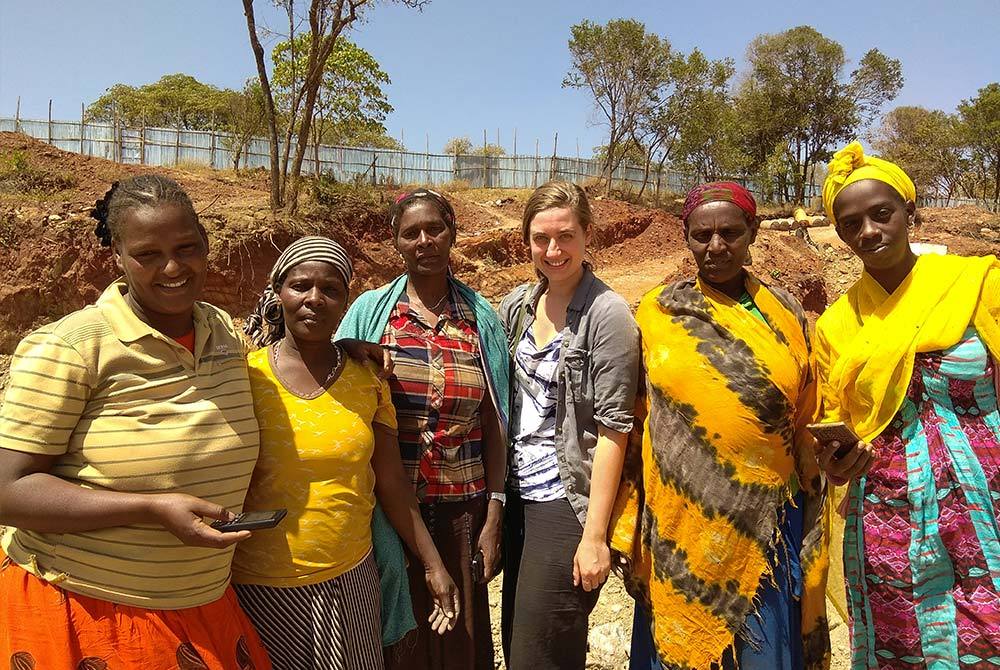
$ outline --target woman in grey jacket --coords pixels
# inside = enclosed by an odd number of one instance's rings
[[[522,231],[540,281],[515,288],[501,303],[500,313],[507,331],[513,360],[512,390],[514,405],[509,454],[508,507],[505,517],[505,567],[502,618],[504,652],[509,670],[548,668],[581,670],[585,667],[588,619],[610,570],[608,524],[620,479],[628,434],[632,428],[640,355],[638,328],[625,301],[595,276],[585,257],[594,219],[585,193],[578,185],[554,181],[539,187],[529,198],[522,220]]]

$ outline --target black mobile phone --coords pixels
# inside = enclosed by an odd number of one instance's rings
[[[278,525],[287,513],[287,509],[277,509],[279,510],[246,512],[237,515],[230,521],[217,520],[211,524],[211,528],[224,532],[236,532],[244,530],[255,530],[273,528]]]
[[[482,551],[477,551],[477,553],[473,556],[471,564],[471,571],[474,582],[480,583],[484,580],[485,572],[484,559]]]
[[[830,423],[822,423],[810,424],[805,426],[822,445],[836,440],[840,445],[834,456],[836,459],[840,459],[847,455],[859,440],[857,436],[849,426],[842,422],[834,422]]]

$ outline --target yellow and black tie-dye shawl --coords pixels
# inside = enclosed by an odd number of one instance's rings
[[[800,556],[803,570],[802,627],[807,668],[825,668],[830,662],[824,593],[828,564],[825,489],[805,426],[815,415],[815,391],[811,380],[808,326],[800,306],[787,292],[765,286],[748,274],[745,288],[767,321],[766,325],[737,302],[695,279],[655,288],[642,299],[636,315],[642,333],[647,395],[640,449],[631,449],[618,501],[611,545],[627,559],[626,581],[632,594],[652,613],[653,635],[660,660],[669,668],[709,669],[718,663],[755,607],[754,599],[762,580],[773,576],[768,556],[778,540],[779,513],[791,494],[793,475],[806,495],[804,541]]]

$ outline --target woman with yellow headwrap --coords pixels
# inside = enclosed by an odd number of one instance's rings
[[[896,164],[865,155],[857,141],[834,155],[823,190],[824,206],[840,237],[865,264],[861,278],[818,320],[814,346],[824,422],[845,421],[861,440],[839,459],[835,441],[820,446],[819,461],[835,483],[849,483],[843,561],[852,622],[852,669],[994,667],[1000,656],[1000,423],[997,398],[1000,363],[1000,264],[995,257],[916,256],[909,245],[909,231],[916,217],[914,183]]]

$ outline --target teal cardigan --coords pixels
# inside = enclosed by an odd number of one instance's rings
[[[380,507],[376,504],[372,521],[372,536],[374,552],[380,575],[382,627],[383,646],[391,646],[416,627],[401,541]],[[453,288],[472,310],[475,315],[481,352],[486,362],[484,370],[494,406],[498,412],[502,436],[506,442],[510,403],[510,363],[505,330],[492,306],[477,292],[454,277],[450,277]],[[382,287],[362,293],[353,303],[340,324],[334,339],[350,338],[379,343],[390,315],[407,285],[407,275],[403,274]]]

